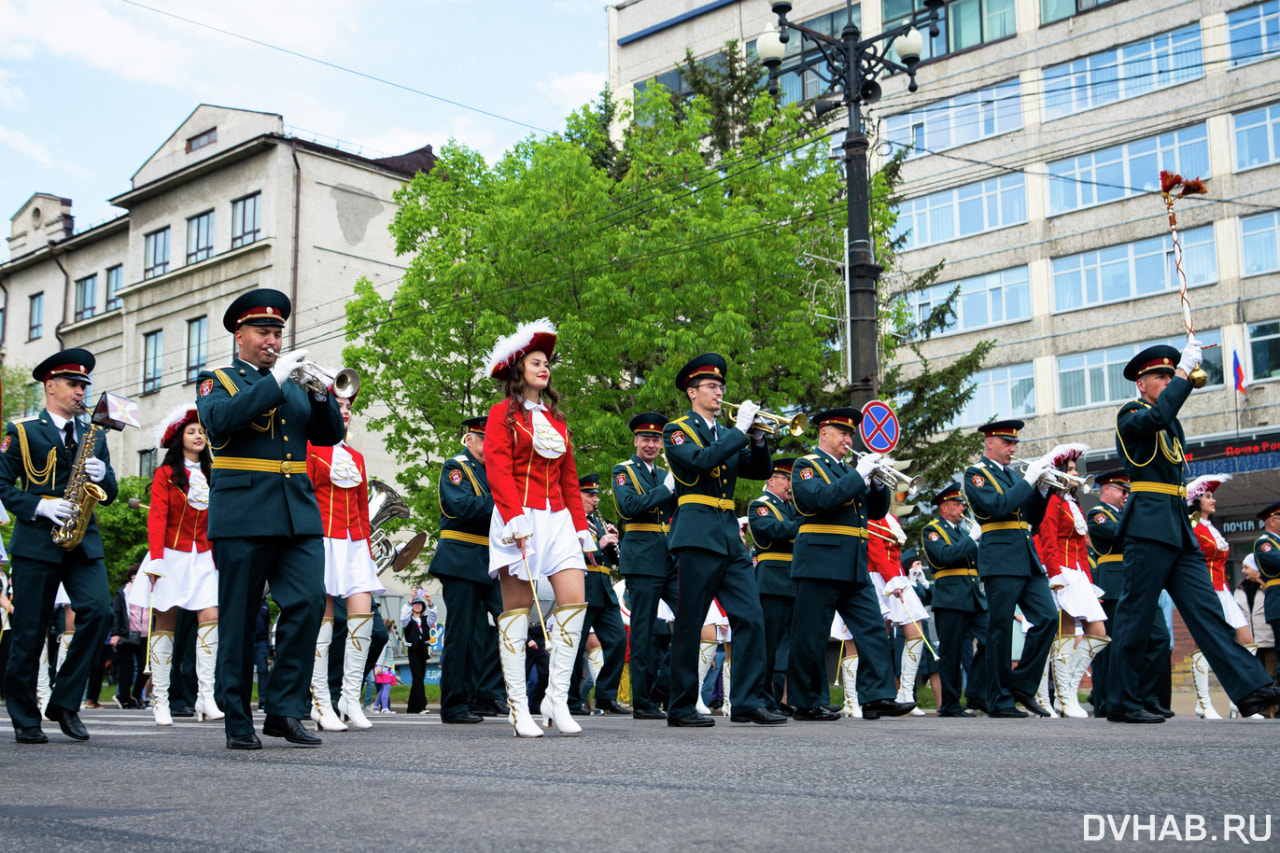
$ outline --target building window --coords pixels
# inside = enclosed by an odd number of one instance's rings
[[[208,211],[187,220],[187,249],[186,262],[190,264],[208,259],[212,253],[214,211]]]
[[[260,192],[232,202],[232,228],[231,247],[235,248],[255,242],[258,238],[260,230]]]
[[[1206,127],[1199,125],[1047,164],[1050,180],[1050,215],[1056,215],[1145,193],[1160,190],[1159,173],[1164,169],[1189,176],[1207,175],[1209,171]]]
[[[995,418],[1032,416],[1036,413],[1033,365],[1029,363],[993,368],[976,373],[973,377],[975,391],[965,408],[949,426],[953,428],[981,424]]]
[[[118,265],[107,269],[106,274],[106,297],[105,310],[110,311],[121,307],[122,303],[118,293],[122,286],[122,266]]]
[[[1248,326],[1251,361],[1251,378],[1257,380],[1280,377],[1280,320]]]
[[[1252,61],[1280,51],[1280,0],[1274,0],[1233,12],[1228,15],[1229,37],[1232,61],[1236,65]]]
[[[186,149],[187,153],[193,152],[209,145],[217,141],[217,132],[215,127],[188,139],[186,143]]]
[[[163,334],[162,329],[144,334],[144,354],[143,393],[157,392],[160,388],[162,370],[162,358]]]
[[[201,317],[187,322],[187,330],[186,382],[194,382],[199,374],[207,365],[207,350],[208,326],[207,317]]]
[[[1026,222],[1024,175],[1016,173],[901,202],[894,237],[905,236],[903,250],[907,251]]]
[[[74,320],[78,321],[93,317],[96,312],[97,275],[95,274],[76,281],[74,291],[75,306],[74,311]]]
[[[1173,251],[1169,237],[1162,236],[1053,259],[1055,313],[1126,300],[1179,289],[1180,283],[1174,268]],[[1209,284],[1217,281],[1216,256],[1212,225],[1181,232],[1181,240],[1184,251],[1183,267],[1189,286]]]
[[[939,22],[939,37],[931,38],[924,31],[925,43],[920,59],[924,60],[999,40],[1016,34],[1015,0],[952,0],[947,4]],[[883,25],[888,29],[904,21],[916,12],[925,9],[923,0],[882,0]]]
[[[1233,115],[1235,145],[1236,170],[1243,170],[1271,163],[1280,158],[1280,104]]]
[[[1110,2],[1115,0],[1041,0],[1041,23],[1046,24],[1060,20]]]
[[[169,233],[170,229],[167,227],[146,235],[144,245],[144,271],[143,278],[146,279],[166,273],[169,265]]]
[[[939,334],[959,333],[1029,319],[1031,315],[1028,267],[1022,266],[955,282],[934,285],[912,293],[908,298],[916,321],[923,321],[937,305],[945,303],[958,285],[960,293],[955,305],[955,315],[951,324]]]
[[[1280,270],[1280,214],[1269,212],[1241,219],[1242,249],[1244,276],[1256,275]]]
[[[962,94],[948,100],[927,105],[911,112],[890,116],[886,119],[886,136],[889,142],[908,150],[910,156],[920,156],[963,145],[1022,128],[1019,81],[1015,79],[992,87]]]
[[[138,476],[148,480],[153,479],[157,465],[157,451],[154,447],[149,449],[138,452]]]
[[[1203,75],[1200,28],[1197,23],[1175,31],[1044,69],[1045,120],[1049,121],[1197,79]]]
[[[1141,350],[1156,344],[1168,344],[1180,349],[1187,343],[1184,335],[1171,339],[1130,344],[1106,349],[1059,357],[1056,362],[1059,381],[1058,411],[1063,411],[1099,405],[1120,403],[1134,396],[1134,384],[1122,376],[1126,365]],[[1208,386],[1220,386],[1224,383],[1223,354],[1221,344],[1221,330],[1197,330],[1197,337],[1203,344],[1218,344],[1213,348],[1204,350],[1203,368],[1209,377]]]
[[[43,310],[43,292],[29,296],[29,325],[28,340],[36,340],[42,337],[43,331],[43,324],[42,320]]]

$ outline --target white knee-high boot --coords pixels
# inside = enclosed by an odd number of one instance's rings
[[[1195,711],[1197,717],[1210,720],[1221,720],[1221,716],[1212,705],[1209,687],[1209,678],[1210,668],[1202,653],[1197,649],[1190,654],[1190,662],[1197,699]]]
[[[364,670],[370,646],[373,613],[348,613],[346,646],[344,656],[342,689],[337,711],[339,717],[350,722],[352,727],[359,729],[370,729],[372,725],[364,714],[360,702],[360,691],[364,676]]]
[[[55,684],[58,675],[66,659],[71,644],[75,635],[75,631],[64,631],[59,637],[59,646],[54,671]]]
[[[42,643],[37,672],[36,691],[38,706],[42,716],[51,697],[51,683],[49,675],[48,656],[48,642]]]
[[[715,655],[717,644],[713,642],[701,641],[699,648],[698,671],[698,686],[695,706],[698,713],[704,715],[710,715],[710,710],[703,700],[702,695],[702,689],[708,673],[714,664]]]
[[[561,734],[574,735],[581,733],[581,727],[572,716],[567,704],[567,697],[578,646],[581,641],[581,631],[587,605],[581,603],[557,606],[552,614],[553,627],[549,625],[549,673],[548,686],[541,704],[541,712],[544,717],[544,727],[553,724]]]
[[[723,698],[722,712],[723,716],[730,717],[732,713],[731,694],[731,659],[726,655],[722,677]]]
[[[498,618],[498,624],[500,660],[510,708],[509,719],[513,726],[515,736],[531,738],[543,737],[543,732],[531,717],[527,703],[525,659],[528,634],[529,608],[504,611]]]
[[[198,682],[198,693],[195,705],[196,721],[208,720],[213,721],[224,719],[225,715],[219,708],[214,698],[216,659],[219,639],[217,620],[198,624],[195,668]]]
[[[915,703],[915,683],[924,642],[923,638],[906,638],[901,659],[901,673],[899,689],[895,700],[900,703]],[[924,711],[918,708],[912,708],[911,715],[917,716],[924,715]]]
[[[1068,667],[1068,683],[1066,692],[1061,701],[1064,715],[1070,718],[1087,719],[1089,715],[1079,703],[1078,695],[1081,682],[1092,661],[1110,642],[1110,638],[1089,635],[1085,635],[1072,654]]]
[[[1060,712],[1062,716],[1071,716],[1067,711],[1068,694],[1070,690],[1071,662],[1074,654],[1074,637],[1057,636],[1053,639],[1049,664],[1052,668],[1057,701],[1052,705],[1045,701],[1040,702],[1056,718]],[[1043,689],[1047,697],[1047,680]]]
[[[603,650],[600,645],[588,651],[585,656],[587,667],[592,680],[593,684],[597,684],[599,674],[603,666]]]
[[[173,726],[169,705],[169,691],[174,635],[172,631],[157,631],[152,633],[149,665],[151,670],[153,715],[157,726]]]
[[[844,693],[844,705],[841,713],[846,716],[857,719],[862,718],[862,710],[857,698],[856,682],[858,662],[858,655],[843,657],[840,663],[841,676]]]
[[[328,682],[329,648],[332,642],[333,630],[333,617],[324,617],[317,637],[312,679],[312,705],[311,718],[316,722],[319,729],[326,731],[345,731],[347,727],[338,716],[332,707]]]

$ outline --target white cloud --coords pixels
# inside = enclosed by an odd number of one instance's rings
[[[58,161],[44,145],[32,139],[24,133],[0,125],[0,146],[5,146],[45,166],[56,168],[73,175],[82,177],[87,174],[84,170],[72,164]]]
[[[549,81],[537,83],[538,88],[549,102],[566,115],[596,98],[606,83],[604,73],[593,71],[581,71],[552,77]]]
[[[22,110],[25,105],[25,94],[17,84],[12,81],[13,73],[4,69],[0,69],[0,106],[16,111]]]

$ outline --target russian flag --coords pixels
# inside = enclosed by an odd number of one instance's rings
[[[1238,352],[1233,349],[1233,370],[1236,391],[1242,394],[1248,393],[1243,369]]]

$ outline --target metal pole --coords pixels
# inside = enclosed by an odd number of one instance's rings
[[[883,268],[875,263],[870,223],[870,181],[868,163],[868,140],[861,127],[859,62],[856,52],[857,28],[847,27],[844,33],[847,72],[845,84],[845,101],[848,111],[849,124],[843,146],[846,166],[847,198],[847,252],[849,259],[849,321],[851,374],[850,403],[858,409],[875,398],[878,391],[878,363],[877,283]]]

